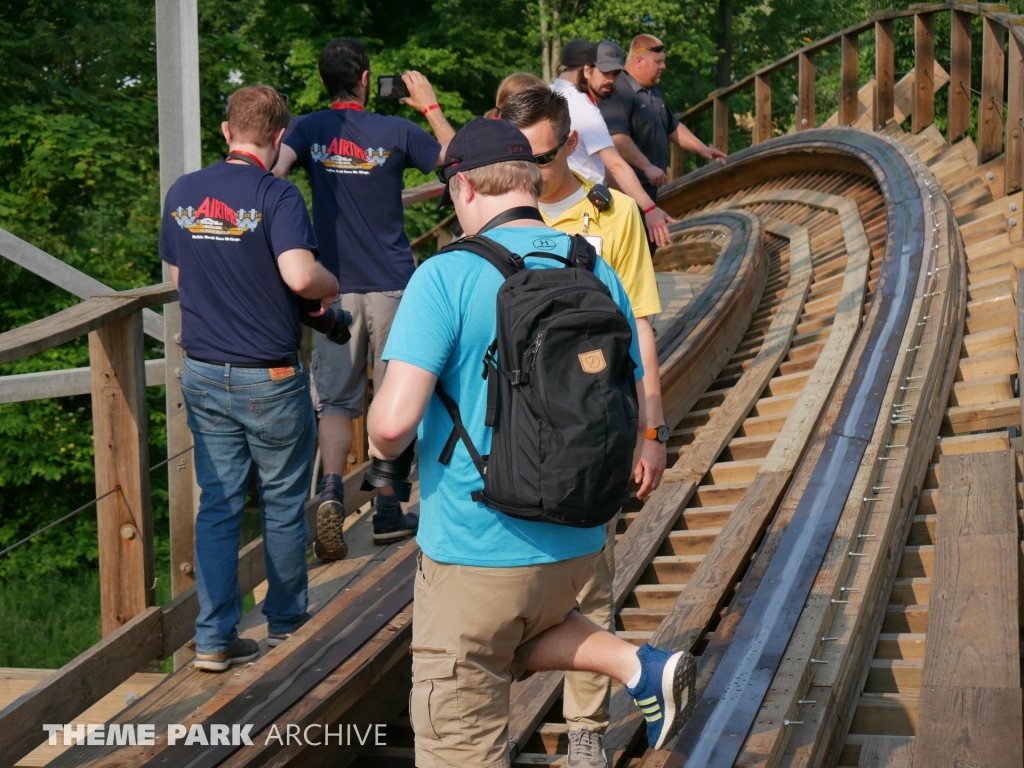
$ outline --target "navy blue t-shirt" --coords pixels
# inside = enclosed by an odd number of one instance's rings
[[[441,145],[420,127],[406,119],[353,109],[330,109],[295,118],[283,140],[297,154],[298,162],[310,175],[313,195],[313,219],[325,266],[336,272],[343,293],[364,293],[404,289],[414,270],[412,252],[404,228],[404,210],[401,197],[404,170],[412,166],[427,174],[437,164]]]
[[[277,360],[297,351],[302,340],[297,296],[285,285],[277,266],[277,257],[288,250],[300,248],[317,252],[317,242],[302,196],[292,183],[252,166],[223,161],[178,179],[167,193],[160,235],[160,259],[179,268],[179,292],[182,315],[182,347],[190,357],[211,361],[243,364]]]

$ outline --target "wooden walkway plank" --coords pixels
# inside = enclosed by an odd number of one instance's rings
[[[920,716],[914,759],[919,766],[953,763],[960,765],[1020,766],[1024,760],[1017,611],[1019,598],[1016,475],[1013,451],[948,456],[941,458],[940,487],[941,500],[936,521],[936,549],[920,704]]]
[[[858,768],[911,768],[913,759],[913,737],[903,736],[870,736],[862,746],[859,760]]]

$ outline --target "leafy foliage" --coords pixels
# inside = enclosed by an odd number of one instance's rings
[[[652,32],[667,42],[668,68],[661,84],[673,109],[684,110],[716,88],[720,5],[731,7],[731,72],[741,76],[817,39],[863,19],[881,7],[904,6],[909,0],[851,0],[845,3],[796,0],[433,0],[403,6],[374,0],[245,0],[199,2],[202,145],[204,162],[214,162],[224,152],[220,128],[228,94],[242,83],[266,82],[290,95],[293,111],[300,114],[329,105],[315,68],[320,49],[333,36],[357,36],[369,45],[374,76],[418,68],[432,80],[445,113],[456,126],[491,107],[498,82],[513,70],[541,71],[541,13],[546,14],[549,33],[564,42],[577,36],[614,39],[625,47],[636,33]],[[154,2],[150,0],[0,0],[0,211],[0,226],[117,289],[153,283],[160,277],[157,243],[160,209]],[[84,396],[0,406],[0,549],[94,497],[90,397]],[[94,514],[89,510],[0,561],[0,577],[22,577],[92,568],[96,558]],[[77,303],[77,299],[0,258],[0,331],[17,327]],[[0,375],[87,365],[85,338],[42,354],[0,367]],[[773,81],[777,130],[787,130],[794,112],[795,72],[777,74]],[[820,118],[835,108],[839,61],[824,54],[818,58]],[[165,457],[162,389],[149,389],[152,463]],[[162,470],[153,475],[158,551],[166,552],[166,477]],[[405,213],[410,238],[426,230],[439,220],[428,203]],[[422,116],[400,103],[370,99],[370,108],[426,124]],[[897,33],[897,69],[905,70],[913,56],[912,36],[903,28]],[[873,54],[866,34],[860,50],[864,82],[869,78]],[[740,116],[753,108],[750,96],[735,96],[730,107]],[[427,177],[409,170],[406,185],[422,183]],[[300,171],[292,178],[308,196],[308,183]],[[709,139],[710,125],[696,121],[693,127]],[[147,340],[149,355],[162,357],[163,349]],[[741,146],[746,134],[734,126],[734,146]],[[940,22],[938,51],[949,44]]]

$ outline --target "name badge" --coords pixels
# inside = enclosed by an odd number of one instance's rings
[[[602,257],[602,246],[603,238],[599,236],[584,235],[585,239],[594,247],[598,255]]]

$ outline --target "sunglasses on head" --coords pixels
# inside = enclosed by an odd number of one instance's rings
[[[538,167],[543,168],[554,162],[559,151],[565,144],[569,136],[569,131],[562,138],[554,149],[544,153],[535,155],[535,160]]]
[[[282,99],[286,108],[289,104],[289,96],[286,94],[276,90],[277,95]]]
[[[665,45],[663,44],[647,47],[640,47],[635,49],[632,53],[638,53],[642,51],[649,51],[655,53],[663,53],[665,49]]]
[[[456,175],[456,171],[453,170],[456,165],[461,162],[461,158],[455,158],[447,163],[434,169],[436,177],[440,183],[447,185],[451,178]],[[446,172],[450,170],[452,171],[449,176]]]

